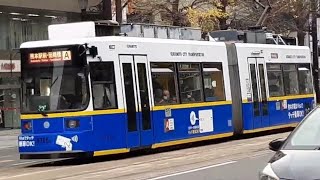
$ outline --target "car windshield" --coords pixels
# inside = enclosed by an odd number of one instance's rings
[[[320,109],[316,108],[310,115],[308,115],[301,125],[297,128],[289,138],[285,144],[283,149],[288,150],[312,150],[320,147]]]

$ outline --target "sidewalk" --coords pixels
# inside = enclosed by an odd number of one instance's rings
[[[3,136],[18,136],[21,132],[21,130],[19,129],[0,129],[0,137]]]
[[[17,147],[18,141],[18,135],[19,135],[21,130],[19,129],[3,129],[5,130],[0,130],[0,150],[3,149],[11,148],[13,147]]]

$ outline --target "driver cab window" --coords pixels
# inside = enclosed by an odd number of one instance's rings
[[[40,79],[40,96],[50,96],[50,91],[51,79]]]
[[[92,86],[92,90],[93,106],[95,110],[110,109],[117,108],[116,95],[116,88],[114,74],[114,66],[113,62],[92,62],[94,63],[90,63],[90,70]]]

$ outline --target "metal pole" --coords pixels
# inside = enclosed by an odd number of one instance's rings
[[[10,54],[10,66],[9,66],[10,68],[11,80],[13,79],[13,75],[12,68],[13,67],[12,64],[13,55],[13,51],[11,51]],[[13,109],[13,103],[14,102],[10,101],[11,106],[9,107],[12,108],[7,110],[10,111],[11,109],[11,117],[12,125],[11,129],[15,128],[14,127],[13,112],[14,112]],[[10,91],[10,99],[12,98],[13,90],[11,86]]]
[[[122,5],[121,0],[116,0],[116,20],[120,25],[122,22]]]
[[[86,9],[81,9],[81,21],[86,21]]]
[[[103,0],[103,12],[102,14],[104,19],[107,20],[112,20],[112,5],[111,0]]]
[[[319,79],[319,67],[318,52],[318,48],[317,29],[317,0],[312,0],[311,5],[312,11],[311,9],[312,17],[312,24],[311,28],[312,42],[313,63],[313,73],[314,85],[316,96],[316,102],[318,103],[320,102],[320,98]]]

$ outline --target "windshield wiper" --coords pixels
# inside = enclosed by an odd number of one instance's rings
[[[47,114],[43,111],[38,111],[42,116],[47,117],[49,115]]]
[[[58,78],[58,75],[50,86],[50,90],[52,87],[56,82]]]
[[[44,116],[46,117],[49,115],[45,113],[46,105],[43,106],[39,105],[38,108],[38,113],[39,113]]]

